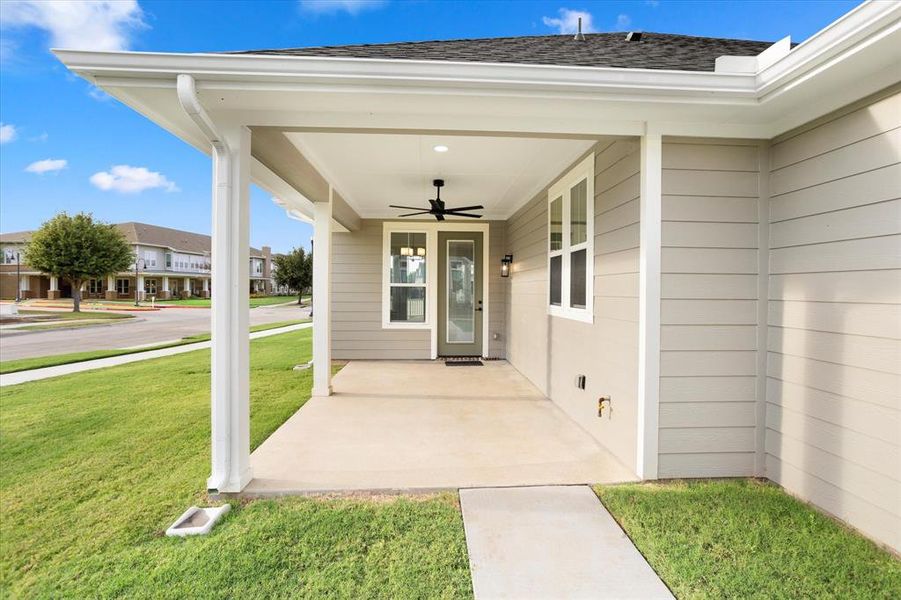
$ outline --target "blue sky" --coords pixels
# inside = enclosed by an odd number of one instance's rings
[[[453,2],[340,0],[335,2],[294,0],[275,2],[152,1],[86,2],[18,2],[6,0],[0,3],[0,229],[4,232],[34,228],[59,211],[88,211],[104,221],[140,221],[206,233],[210,232],[210,159],[67,72],[48,51],[51,46],[150,51],[213,51],[339,44],[544,34],[565,31],[580,13],[585,24],[595,31],[637,30],[776,41],[787,35],[800,42],[861,2],[857,1],[731,2],[646,1],[618,2],[531,1]],[[281,251],[309,243],[311,227],[287,218],[265,192],[253,187],[251,243]]]

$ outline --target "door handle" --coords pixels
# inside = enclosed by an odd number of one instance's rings
[[[478,302],[478,307],[474,309],[477,311],[483,311],[483,302],[484,301],[480,300]]]

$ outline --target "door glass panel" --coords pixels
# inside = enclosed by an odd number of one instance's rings
[[[447,324],[446,331],[447,343],[473,343],[475,339],[475,243],[471,240],[449,240],[447,252]]]
[[[561,250],[563,246],[563,201],[562,197],[558,197],[551,202],[550,207],[550,251],[552,252]]]
[[[587,241],[587,180],[583,179],[570,190],[570,206],[571,234],[570,245],[577,245]]]

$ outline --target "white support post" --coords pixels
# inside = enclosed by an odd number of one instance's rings
[[[162,279],[162,286],[161,291],[164,292],[169,292],[169,277],[167,276],[163,276]]]
[[[184,277],[183,282],[183,288],[187,295],[190,296],[192,295],[191,284],[191,278],[189,277]]]
[[[202,291],[205,295],[209,292],[209,279],[207,278],[203,278],[202,281]]]
[[[59,291],[58,282],[58,277],[56,276],[50,276],[49,285],[49,291],[54,292]]]
[[[251,134],[247,127],[235,126],[221,132],[224,144],[214,145],[214,171],[212,239],[212,380],[211,384],[212,432],[212,473],[208,481],[208,488],[217,492],[240,492],[251,479],[249,431],[249,299],[248,291],[249,213],[249,180],[251,164],[250,146]]]
[[[330,293],[331,234],[332,224],[331,189],[329,201],[314,203],[313,289],[313,383],[312,396],[328,396],[332,394],[331,381]]]
[[[638,477],[645,480],[658,478],[658,427],[660,359],[661,287],[662,183],[662,136],[653,132],[649,130],[640,140],[640,238],[639,339],[637,445],[636,468]]]
[[[144,280],[144,274],[138,274],[136,278],[135,285],[138,300],[144,301],[144,289],[145,285]]]

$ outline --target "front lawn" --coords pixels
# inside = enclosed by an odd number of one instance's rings
[[[231,512],[209,537],[181,540],[160,535],[188,505],[205,502],[204,482],[209,470],[209,350],[3,388],[0,397],[0,512],[0,597],[304,597],[471,597],[462,521],[453,496],[435,496],[420,501],[397,499],[383,501],[290,499],[234,504]],[[311,359],[311,329],[251,341],[251,443],[254,448],[309,398],[312,371],[292,371],[293,366]]]
[[[863,599],[898,598],[901,591],[901,562],[866,539],[790,496],[775,485],[754,480],[709,480],[595,487],[598,495],[638,548],[678,598],[859,598]]]
[[[291,296],[283,295],[281,296],[251,296],[249,302],[250,308],[255,308],[261,306],[267,306],[297,302],[297,296]],[[187,298],[185,299],[161,300],[156,301],[157,305],[185,306],[206,307],[211,307],[211,300],[207,298]]]

